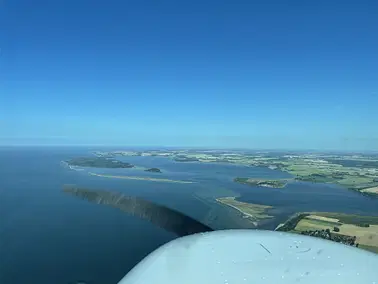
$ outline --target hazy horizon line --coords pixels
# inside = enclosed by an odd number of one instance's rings
[[[378,150],[347,149],[334,149],[326,148],[322,149],[300,148],[266,148],[250,147],[252,148],[244,147],[231,147],[209,146],[173,146],[157,145],[141,146],[133,145],[135,146],[125,145],[99,144],[8,144],[0,144],[0,148],[25,147],[46,147],[75,148],[83,148],[88,147],[92,148],[96,147],[111,148],[123,148],[129,150],[137,149],[152,150],[172,149],[183,150],[189,149],[204,150],[223,150],[246,151],[254,151],[277,152],[285,151],[302,152],[330,152],[353,153],[378,153]]]

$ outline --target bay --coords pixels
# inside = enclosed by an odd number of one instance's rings
[[[130,216],[113,208],[84,201],[62,192],[62,185],[67,184],[74,184],[80,187],[95,190],[107,190],[137,196],[180,211],[217,229],[252,227],[248,220],[243,219],[235,211],[216,202],[215,198],[227,196],[237,196],[239,201],[270,205],[276,207],[272,211],[276,218],[261,228],[270,230],[295,211],[331,211],[372,215],[378,215],[378,201],[348,190],[336,186],[305,183],[292,183],[283,189],[251,187],[233,182],[233,178],[240,176],[267,178],[288,178],[289,174],[264,168],[248,167],[217,163],[192,163],[175,162],[165,157],[122,157],[121,159],[143,168],[157,167],[162,170],[162,174],[146,172],[141,169],[92,169],[72,170],[61,165],[61,161],[74,157],[90,155],[92,150],[108,150],[79,147],[2,147],[0,154],[0,282],[8,284],[26,283],[31,281],[41,284],[53,283],[62,284],[82,282],[96,284],[107,283],[117,283],[136,263],[153,250],[177,236],[136,217]],[[89,175],[88,172],[116,175],[141,176],[179,180],[192,181],[192,184],[184,184],[105,178]]]

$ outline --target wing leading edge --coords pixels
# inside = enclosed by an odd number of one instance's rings
[[[169,284],[203,284],[277,283],[341,283],[346,284],[359,283],[378,284],[378,258],[376,254],[353,247],[325,240],[307,236],[280,232],[253,230],[224,230],[197,234],[176,239],[159,248],[150,254],[135,267],[121,280],[118,284],[140,284],[144,283]]]

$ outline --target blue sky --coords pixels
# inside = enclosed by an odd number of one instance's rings
[[[0,145],[80,145],[85,144],[139,146],[153,145],[218,147],[365,150],[378,150],[378,10],[378,1],[283,1],[279,0],[255,1],[192,0],[188,1],[162,0],[85,1],[81,0],[49,1],[11,0],[0,3],[0,49]]]

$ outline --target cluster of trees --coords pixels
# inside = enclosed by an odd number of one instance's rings
[[[326,229],[327,230],[316,230],[302,231],[301,234],[316,237],[325,239],[349,245],[358,247],[358,245],[356,242],[356,236],[350,237],[352,236],[348,236],[337,234],[332,234],[330,230]],[[334,230],[339,230],[339,228],[335,227]]]
[[[335,181],[333,180],[336,179],[331,176],[329,176],[322,174],[312,174],[305,176],[301,176],[297,175],[295,179],[301,181],[306,181],[316,183],[323,183]]]

